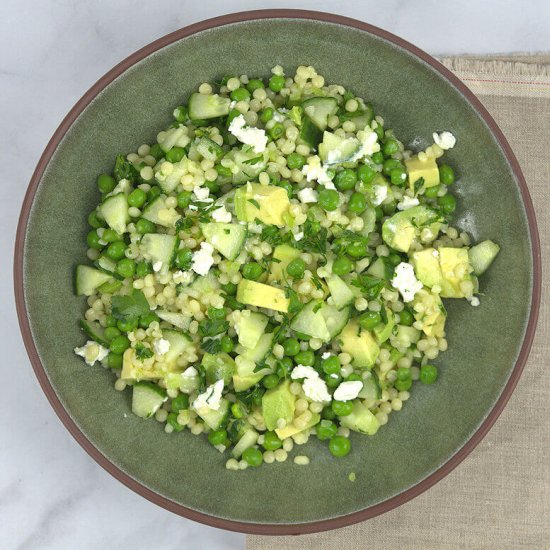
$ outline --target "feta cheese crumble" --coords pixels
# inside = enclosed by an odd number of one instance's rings
[[[328,352],[324,352],[321,357],[323,358],[321,359],[328,359],[332,355],[331,353],[327,351]]]
[[[451,132],[445,131],[438,134],[439,133],[433,132],[433,139],[436,145],[438,145],[441,149],[446,150],[452,149],[456,143],[456,138]]]
[[[360,392],[363,386],[363,382],[359,381],[345,381],[340,384],[335,391],[333,395],[333,399],[340,401],[347,401],[352,400],[356,398]]]
[[[153,348],[155,355],[160,356],[164,355],[165,354],[169,351],[170,347],[170,343],[167,339],[159,338],[161,339],[156,339],[153,344]]]
[[[191,366],[192,367],[188,367],[182,374],[182,376],[186,378],[190,378],[198,376],[198,372],[195,367]]]
[[[332,398],[328,391],[325,381],[321,379],[317,371],[310,366],[298,365],[291,371],[291,377],[293,380],[300,379],[304,379],[302,385],[305,395],[314,402],[330,402]]]
[[[232,134],[240,141],[245,144],[252,146],[255,153],[261,153],[265,151],[267,145],[268,137],[263,129],[252,127],[246,127],[246,123],[242,114],[233,119],[230,124],[228,130]]]
[[[216,222],[227,223],[231,223],[232,219],[232,214],[226,210],[225,205],[223,205],[219,208],[215,209],[212,213],[212,219]]]
[[[469,299],[470,305],[474,307],[478,307],[480,304],[480,299],[475,296],[474,296]]]
[[[223,379],[220,379],[206,389],[204,393],[198,395],[198,396],[193,403],[193,408],[196,410],[207,407],[213,410],[219,410],[220,405],[222,396],[222,392],[224,387],[224,383]]]
[[[154,262],[152,266],[154,272],[160,272],[163,266],[163,262],[159,260],[159,261]]]
[[[310,188],[304,188],[298,192],[298,197],[300,201],[304,204],[311,203],[316,203],[318,200],[318,193],[314,190]]]
[[[189,271],[183,271],[179,270],[175,272],[174,273],[172,277],[173,281],[177,284],[181,283],[185,284],[189,284],[192,280],[193,276],[191,272]]]
[[[373,187],[374,197],[373,202],[372,200],[374,206],[378,206],[383,203],[383,201],[387,198],[388,192],[388,187],[385,185],[374,185]]]
[[[213,255],[214,249],[212,245],[205,242],[200,243],[201,249],[193,253],[192,264],[192,270],[198,274],[203,276],[207,275],[214,262]]]
[[[193,192],[197,200],[202,201],[204,201],[208,199],[210,192],[209,188],[207,187],[203,187],[195,186],[193,190]]]
[[[89,339],[84,346],[75,348],[74,349],[75,354],[83,358],[89,366],[93,366],[96,361],[101,361],[107,357],[109,350],[105,348],[99,344]]]
[[[419,205],[419,200],[416,198],[412,198],[406,195],[402,197],[402,201],[397,204],[397,209],[403,211],[408,209]]]
[[[327,189],[336,189],[327,171],[327,168],[321,165],[320,158],[316,155],[309,158],[307,164],[302,167],[302,174],[305,175],[308,182],[315,181]]]
[[[413,300],[416,293],[423,288],[423,284],[416,278],[413,266],[406,262],[402,262],[395,268],[395,275],[391,282],[392,286],[401,293],[404,302],[409,302]]]

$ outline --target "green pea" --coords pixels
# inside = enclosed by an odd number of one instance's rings
[[[209,189],[212,194],[215,194],[219,192],[220,190],[220,186],[218,182],[216,181],[206,181],[205,186]]]
[[[193,253],[190,249],[185,248],[178,250],[176,255],[175,262],[176,267],[183,269],[189,269],[192,259]]]
[[[109,193],[113,190],[116,185],[116,180],[111,176],[106,174],[102,174],[98,176],[97,183],[98,188],[100,192],[104,194]]]
[[[296,258],[290,262],[287,266],[286,270],[288,274],[295,279],[299,279],[303,278],[306,267],[305,261],[300,258]]]
[[[402,262],[402,259],[400,255],[396,253],[392,253],[388,258],[389,263],[394,267],[398,265],[398,264]]]
[[[453,184],[455,180],[455,176],[453,168],[446,164],[439,165],[439,175],[441,183],[446,184],[444,185],[449,185]]]
[[[116,327],[117,323],[117,321],[113,315],[108,315],[105,319],[105,327]]]
[[[336,415],[335,414],[330,406],[328,406],[323,409],[321,413],[321,417],[326,420],[331,420],[335,419]]]
[[[292,198],[293,194],[293,187],[291,183],[287,181],[281,181],[275,184],[280,187],[285,189],[289,198]]]
[[[328,375],[324,378],[326,385],[330,388],[335,388],[340,385],[342,381],[342,377],[338,374],[333,374],[329,375]]]
[[[356,214],[360,214],[366,209],[367,205],[366,196],[362,193],[358,192],[354,192],[351,196],[348,203],[348,210]]]
[[[413,313],[409,310],[407,309],[403,309],[399,314],[399,324],[407,326],[412,326],[415,320]]]
[[[177,204],[179,208],[184,209],[185,209],[190,205],[192,193],[188,191],[181,191],[177,196]]]
[[[93,210],[89,215],[88,218],[88,222],[90,226],[96,229],[104,226],[104,221],[100,218],[99,217],[97,211]]]
[[[253,91],[257,89],[262,89],[266,87],[261,79],[250,79],[246,86],[248,90],[252,93]]]
[[[262,452],[258,449],[252,447],[245,450],[242,455],[242,458],[247,462],[249,466],[254,467],[258,467],[262,464],[263,460]]]
[[[332,271],[335,275],[339,275],[339,276],[347,274],[351,272],[353,268],[353,263],[350,259],[345,256],[341,256],[343,257],[339,257],[333,262]]]
[[[231,121],[241,115],[240,111],[236,109],[231,109],[226,119],[227,128],[230,125]]]
[[[440,185],[434,185],[436,186],[429,187],[425,189],[424,193],[425,197],[430,198],[437,198],[438,192],[440,191],[441,187]]]
[[[319,440],[325,440],[330,439],[336,435],[337,431],[337,427],[335,423],[329,420],[322,420],[316,427],[316,435]]]
[[[280,92],[283,88],[285,84],[285,77],[282,75],[272,75],[269,81],[269,87],[272,91],[276,92]]]
[[[399,150],[399,145],[396,139],[390,138],[383,144],[382,151],[384,155],[388,157],[393,155],[397,153]]]
[[[378,165],[382,165],[384,161],[384,157],[382,151],[374,153],[373,154],[371,157],[372,162]]]
[[[182,410],[189,409],[189,395],[187,394],[181,393],[171,400],[171,411],[176,413]]]
[[[104,335],[107,340],[109,342],[121,334],[120,330],[116,327],[117,322],[115,319],[115,325],[109,326],[105,328]]]
[[[362,375],[360,375],[356,373],[352,373],[348,375],[345,380],[348,381],[361,381],[363,380],[361,376]]]
[[[126,278],[132,277],[135,273],[136,264],[134,260],[129,258],[124,258],[119,260],[116,266],[116,272],[123,277]]]
[[[333,374],[338,374],[341,367],[339,358],[336,356],[332,356],[327,358],[322,361],[322,369],[324,373],[328,375]]]
[[[384,212],[383,209],[379,206],[375,208],[375,211],[376,221],[381,221],[384,216]]]
[[[452,195],[447,195],[438,198],[438,204],[440,208],[444,214],[450,214],[454,212],[456,208],[456,198]]]
[[[174,163],[178,162],[184,157],[186,152],[184,148],[180,147],[174,146],[167,152],[166,152],[165,156],[166,160],[172,163]]]
[[[237,419],[243,418],[245,413],[240,403],[233,403],[231,407],[231,414]]]
[[[113,229],[107,228],[103,230],[103,233],[101,239],[106,242],[110,243],[122,240],[121,236],[115,231]]]
[[[402,380],[396,380],[394,384],[396,390],[401,391],[407,391],[411,388],[412,384],[412,379]]]
[[[288,155],[287,160],[287,165],[289,169],[301,169],[304,165],[306,160],[304,156],[300,155],[299,153],[293,152]]]
[[[342,191],[350,190],[354,188],[357,181],[357,175],[355,171],[350,169],[346,169],[337,173],[334,179],[334,183],[337,188]]]
[[[368,242],[365,240],[357,240],[349,244],[346,249],[347,254],[356,259],[363,258],[368,255]]]
[[[188,111],[186,107],[182,105],[183,106],[179,106],[174,110],[173,115],[176,121],[182,123],[186,121],[188,117]]]
[[[289,372],[293,366],[293,360],[289,357],[284,357],[277,362],[277,368],[276,373],[281,379],[287,377]]]
[[[384,137],[385,133],[384,129],[382,125],[378,124],[374,130],[378,138],[378,140],[382,140]],[[382,151],[378,152],[382,155]],[[374,154],[379,154],[377,153],[376,153]]]
[[[186,427],[180,424],[179,423],[177,419],[178,415],[178,414],[174,412],[172,412],[167,415],[167,424],[171,426],[173,428],[173,432],[181,432]]]
[[[300,351],[300,345],[297,339],[293,338],[287,338],[283,343],[284,352],[286,356],[291,357],[297,355]]]
[[[215,169],[217,172],[219,176],[226,177],[231,177],[232,175],[231,169],[220,164],[216,164],[218,165],[215,165]],[[189,197],[191,196],[191,192],[183,192],[185,193],[189,193]]]
[[[164,152],[161,147],[158,143],[155,143],[155,144],[151,146],[149,153],[152,157],[153,156],[157,161],[164,157]]]
[[[260,120],[264,123],[266,123],[273,118],[274,111],[272,107],[268,107],[261,112],[260,116]]]
[[[260,264],[256,262],[251,262],[244,265],[242,269],[242,275],[245,279],[252,280],[257,280],[262,274],[264,270]]]
[[[147,193],[147,202],[151,202],[162,193],[159,187],[155,185],[151,187],[149,191]]]
[[[339,195],[337,191],[332,189],[322,189],[319,193],[318,200],[319,204],[324,210],[329,211],[333,211],[337,209],[339,205],[340,200]]]
[[[140,327],[145,329],[149,327],[152,322],[158,322],[159,318],[153,311],[141,316],[139,319],[139,325]]]
[[[382,210],[385,215],[392,215],[397,210],[396,202],[394,201],[388,203],[384,203],[382,206]]]
[[[283,135],[285,131],[284,125],[281,123],[277,122],[277,123],[273,125],[273,126],[268,132],[270,136],[273,140],[276,140],[283,136]]]
[[[126,245],[123,241],[117,241],[110,244],[105,251],[105,255],[109,258],[116,261],[123,259],[125,255]]]
[[[332,455],[336,457],[343,457],[349,454],[351,448],[351,444],[350,440],[342,436],[335,436],[330,439],[329,444],[329,450]]]
[[[277,450],[282,447],[282,442],[279,438],[274,431],[267,431],[264,435],[264,440],[263,444],[264,449],[271,451]]]
[[[220,346],[221,344],[221,350],[226,353],[229,353],[233,351],[234,347],[234,343],[232,339],[227,335],[226,335],[221,338]]]
[[[122,368],[123,364],[123,356],[120,354],[118,354],[110,352],[107,357],[107,363],[109,368],[118,370]]]
[[[231,92],[230,96],[233,101],[245,101],[251,97],[251,94],[249,90],[245,88],[241,87],[239,87]]]
[[[113,338],[110,342],[109,350],[114,353],[120,354],[124,353],[124,351],[130,347],[130,341],[126,336],[122,335],[118,335]]]
[[[362,182],[366,184],[371,183],[378,172],[369,165],[365,164],[358,167],[358,174],[359,178]]]
[[[144,277],[148,274],[152,272],[152,268],[150,263],[146,262],[138,262],[136,265],[136,276],[140,278]]]
[[[407,179],[407,174],[405,169],[401,167],[391,169],[390,176],[390,180],[393,185],[400,186],[404,185]]]
[[[353,401],[343,401],[333,400],[331,404],[332,408],[334,412],[337,416],[347,416],[352,413],[353,407]]]
[[[406,381],[411,379],[411,372],[409,368],[401,367],[400,366],[397,370],[397,380]]]
[[[315,362],[315,353],[311,350],[304,351],[300,351],[294,358],[296,364],[300,364],[306,366],[313,366]]]
[[[390,176],[392,170],[400,168],[404,170],[404,168],[400,161],[398,159],[388,158],[390,159],[386,159],[383,163],[383,167],[382,171],[384,175]]]
[[[364,313],[359,317],[359,323],[361,327],[367,330],[372,330],[382,322],[382,319],[380,313],[375,311],[368,311]]]
[[[156,227],[154,223],[144,218],[141,218],[137,220],[136,225],[136,229],[139,234],[143,234],[156,232],[155,231]]]
[[[130,332],[136,329],[138,325],[138,320],[136,319],[132,319],[128,320],[119,320],[117,323],[117,328],[122,332]]]
[[[217,430],[213,430],[209,432],[208,436],[208,440],[213,446],[220,445],[224,444],[228,437],[227,431],[223,429],[219,429]]]
[[[425,384],[432,384],[436,381],[438,376],[438,372],[437,368],[433,365],[426,364],[422,366],[420,370],[420,381]]]
[[[231,282],[226,284],[221,285],[222,290],[228,295],[232,296],[236,295],[237,289],[237,285]]]
[[[91,248],[98,250],[102,249],[104,245],[100,244],[100,240],[101,240],[96,230],[91,230],[87,235],[87,245]]]
[[[269,374],[262,379],[262,383],[263,385],[266,389],[270,389],[274,388],[278,385],[279,381],[279,377],[275,374]]]

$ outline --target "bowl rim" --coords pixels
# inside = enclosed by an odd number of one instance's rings
[[[339,528],[369,519],[398,507],[421,494],[443,478],[462,462],[486,435],[506,405],[519,379],[527,360],[535,334],[541,298],[541,258],[539,237],[534,208],[521,168],[511,148],[499,127],[480,101],[452,72],[427,53],[396,35],[362,21],[326,12],[296,9],[267,9],[238,12],[207,19],[176,30],[146,45],[126,58],[101,77],[72,107],[52,136],[40,158],[31,179],[23,201],[16,234],[14,257],[14,287],[17,315],[25,347],[36,376],[50,404],[63,424],[85,451],[104,469],[130,489],[154,503],[176,514],[213,527],[250,534],[277,535],[295,535],[312,533]],[[382,502],[344,516],[297,524],[266,524],[231,520],[210,515],[184,506],[153,491],[116,466],[91,443],[77,425],[59,399],[44,369],[33,339],[26,306],[24,284],[24,250],[26,231],[35,194],[48,164],[64,136],[82,112],[103,89],[135,64],[157,51],[179,40],[206,30],[241,22],[267,19],[290,19],[313,20],[345,26],[372,34],[401,48],[428,64],[456,88],[488,126],[504,153],[517,180],[528,219],[533,267],[533,283],[531,297],[531,308],[523,342],[516,363],[502,392],[490,412],[467,442],[445,463],[414,486]]]

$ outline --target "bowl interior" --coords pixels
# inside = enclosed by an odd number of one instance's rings
[[[105,88],[88,106],[70,128],[48,164],[32,206],[24,248],[24,284],[26,304],[36,348],[49,379],[64,407],[91,443],[117,467],[153,491],[187,507],[220,518],[254,523],[297,524],[350,514],[383,501],[415,485],[445,463],[465,444],[495,404],[514,366],[524,335],[531,299],[533,268],[527,218],[515,177],[495,137],[466,99],[433,68],[399,47],[379,37],[338,24],[295,19],[253,20],[211,29],[181,40],[143,59]],[[85,340],[77,325],[86,305],[73,292],[74,266],[85,259],[86,217],[99,198],[94,181],[98,173],[110,170],[116,153],[134,151],[141,143],[151,143],[159,130],[171,123],[171,111],[204,81],[219,81],[225,74],[269,75],[270,67],[281,63],[289,74],[299,64],[311,64],[332,83],[341,83],[371,102],[399,137],[415,149],[428,145],[434,130],[450,130],[458,137],[457,146],[445,156],[459,174],[457,225],[469,231],[474,239],[494,238],[503,248],[492,269],[481,280],[481,307],[473,308],[464,301],[447,300],[449,351],[439,356],[440,376],[437,386],[416,386],[402,412],[391,416],[389,424],[373,438],[352,435],[353,451],[347,458],[334,460],[325,445],[313,440],[291,454],[308,454],[312,463],[306,468],[288,462],[237,473],[224,469],[226,459],[204,440],[187,432],[167,436],[158,422],[141,420],[130,413],[130,395],[113,389],[113,375],[104,369],[87,367],[71,350]],[[347,480],[351,471],[356,473],[356,482]]]

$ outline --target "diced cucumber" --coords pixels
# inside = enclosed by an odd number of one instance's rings
[[[326,281],[333,300],[336,307],[339,310],[349,305],[354,301],[355,295],[346,283],[337,275],[332,274]]]
[[[198,375],[192,376],[185,376],[185,370],[181,375],[179,383],[179,389],[184,393],[190,394],[198,389],[200,384],[200,380]]]
[[[188,107],[189,116],[191,120],[196,120],[201,119],[203,120],[225,116],[229,113],[231,100],[220,96],[216,94],[207,94],[193,93],[190,97]]]
[[[355,401],[353,407],[351,414],[346,416],[340,417],[340,424],[354,431],[370,435],[374,435],[378,430],[380,423],[374,414],[364,405],[359,401]]]
[[[257,441],[259,435],[254,429],[250,429],[243,434],[239,440],[235,445],[231,452],[234,458],[239,458],[245,450],[255,445]]]
[[[99,209],[103,218],[109,226],[111,228],[121,235],[126,232],[126,225],[130,220],[128,209],[127,195],[124,193],[119,193],[105,199],[103,203],[99,207]]]
[[[363,228],[359,233],[365,237],[369,235],[370,233],[374,231],[376,222],[376,212],[374,208],[368,205],[366,209],[360,216],[363,220]]]
[[[164,193],[168,194],[174,191],[174,190],[181,181],[181,177],[186,173],[190,165],[195,164],[186,157],[183,157],[181,160],[175,163],[164,162],[160,164],[159,170],[156,171],[155,178]]]
[[[469,258],[475,274],[478,276],[482,275],[490,266],[496,257],[500,250],[500,246],[497,244],[490,240],[486,240],[470,248],[469,253]]]
[[[123,284],[121,280],[114,279],[104,283],[97,289],[99,293],[106,294],[113,294],[121,288]]]
[[[326,342],[330,339],[330,333],[327,327],[325,318],[320,311],[324,303],[313,299],[296,315],[291,324],[291,328],[295,331],[309,336],[312,338],[318,338]]]
[[[161,196],[158,196],[143,209],[142,213],[142,217],[158,225],[165,227],[174,227],[176,223],[181,217],[179,213],[173,208],[168,208],[166,205],[165,197]]]
[[[386,307],[385,310],[387,321],[386,323],[381,323],[372,330],[376,337],[377,343],[381,344],[390,338],[395,325],[395,321],[394,314],[390,309]]]
[[[370,399],[377,400],[381,398],[381,389],[378,382],[376,375],[371,371],[371,376],[363,381],[363,387],[358,395],[359,399]]]
[[[320,130],[325,130],[328,124],[328,119],[338,111],[338,103],[336,98],[330,97],[313,97],[302,102],[302,107],[305,113],[315,124]]]
[[[77,295],[91,296],[96,290],[100,286],[106,282],[112,280],[111,275],[97,269],[83,265],[78,265],[76,269],[75,286]]]
[[[390,262],[388,261],[386,257],[379,257],[367,270],[367,274],[380,279],[388,280],[392,278],[394,274],[394,268]]]
[[[104,329],[98,322],[88,321],[84,319],[80,321],[80,325],[82,329],[91,339],[100,344],[106,347],[110,346],[109,345],[109,340],[106,339],[104,333]]]
[[[301,140],[307,144],[312,147],[316,147],[322,140],[322,132],[319,128],[308,116],[304,116],[300,132],[300,136]]]
[[[247,349],[242,355],[242,356],[251,361],[257,364],[261,363],[265,358],[272,348],[273,337],[274,337],[273,333],[262,334],[255,347],[251,349]]]
[[[196,149],[199,154],[205,159],[214,162],[218,160],[223,156],[224,152],[221,146],[209,138],[205,136],[203,136],[196,141]]]
[[[232,183],[236,185],[242,184],[255,179],[260,173],[264,171],[267,165],[267,160],[268,156],[267,152],[261,153],[255,153],[252,147],[244,145],[242,149],[230,151],[224,158],[233,161],[236,167],[236,171],[232,174]]]
[[[188,330],[191,321],[191,317],[179,312],[171,312],[157,309],[155,312],[158,317],[162,320],[184,331]]]
[[[166,391],[162,388],[155,384],[150,382],[138,382],[133,385],[132,402],[132,412],[139,417],[144,418],[149,418],[153,416],[167,399]]]
[[[175,364],[184,351],[194,346],[191,339],[188,335],[178,331],[170,329],[162,329],[162,337],[170,342],[170,347],[163,357],[164,362],[170,364]]]
[[[396,339],[402,344],[398,347],[408,347],[412,344],[416,344],[420,338],[421,332],[417,329],[413,327],[402,325],[398,325],[397,328]]]
[[[332,132],[325,131],[323,135],[323,141],[319,145],[319,156],[323,163],[329,165],[339,164],[345,162],[352,161],[361,148],[361,144],[358,139],[351,137],[347,138],[338,136]]]
[[[111,275],[116,276],[116,261],[113,260],[102,254],[97,260],[95,264],[97,268]]]
[[[227,420],[229,416],[229,400],[222,398],[218,410],[210,409],[212,408],[205,406],[195,411],[212,430],[217,430],[221,428]]]
[[[166,153],[176,146],[181,147],[186,147],[190,142],[190,138],[187,134],[186,127],[180,124],[177,128],[170,128],[163,132],[159,133],[157,140],[162,150]]]
[[[219,289],[220,285],[219,281],[215,274],[211,271],[205,276],[197,277],[189,287],[203,294],[210,294],[217,293]]]
[[[339,335],[346,325],[350,316],[350,308],[346,307],[340,310],[333,306],[325,304],[320,311],[324,318],[329,335],[329,340]]]
[[[233,316],[235,329],[237,333],[239,343],[246,348],[251,349],[255,348],[259,341],[268,323],[268,319],[266,315],[248,310],[242,311],[234,311]]]
[[[247,228],[245,225],[229,223],[221,223],[216,222],[212,223],[205,223],[201,224],[201,230],[207,242],[209,243],[224,256],[230,260],[234,260],[239,254],[246,240],[247,232]]]
[[[231,382],[232,377],[236,370],[236,365],[234,360],[226,353],[221,353],[215,354],[205,353],[201,363],[206,375],[206,383],[209,385],[213,384],[219,380],[223,379],[226,386]]]
[[[346,113],[345,119],[352,121],[355,125],[355,131],[363,130],[367,125],[370,125],[374,117],[374,112],[372,106],[369,104],[367,104],[365,110],[361,111],[357,111],[352,113]]]
[[[161,271],[165,273],[167,272],[174,258],[177,251],[178,242],[178,238],[172,235],[155,233],[148,233],[142,236],[140,244],[140,248],[142,255],[153,263],[160,262],[162,263]]]

